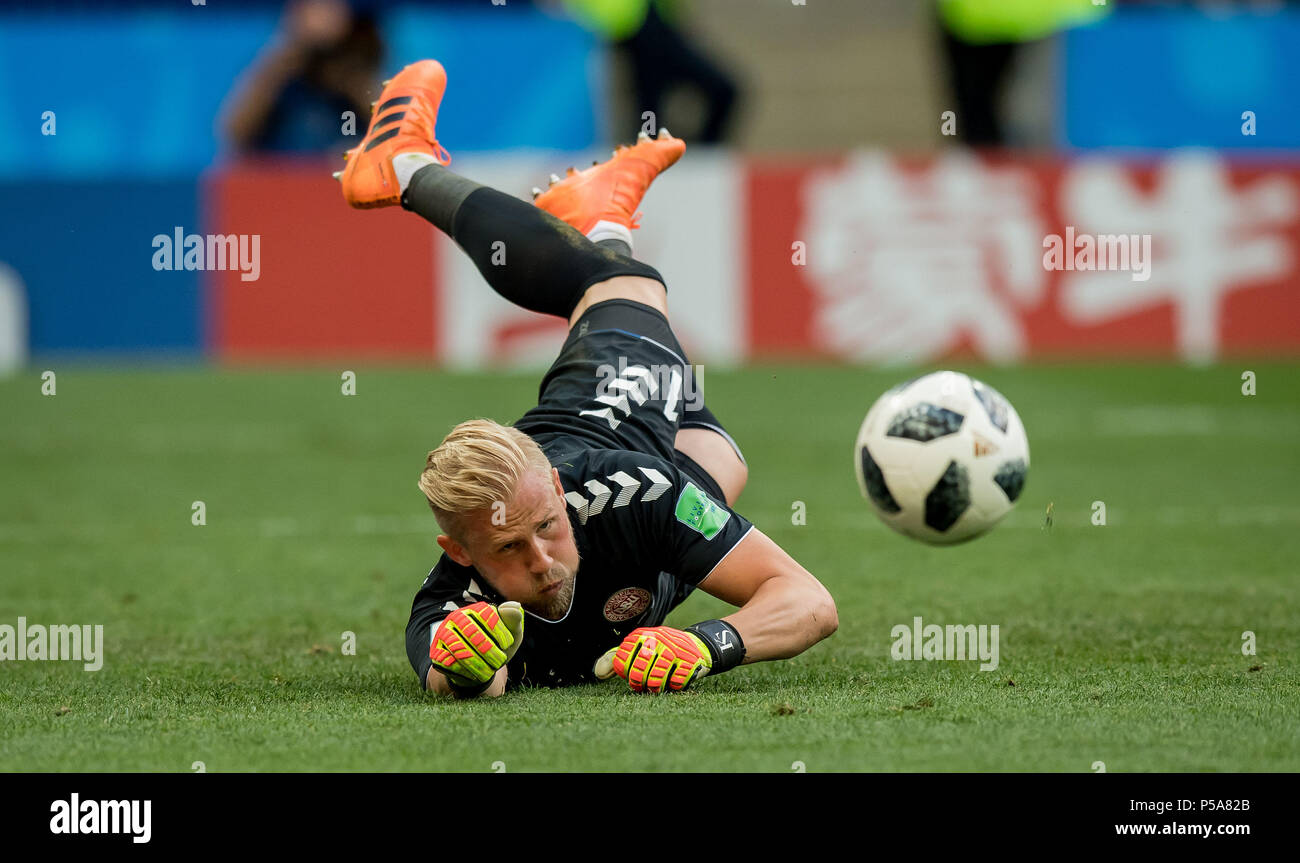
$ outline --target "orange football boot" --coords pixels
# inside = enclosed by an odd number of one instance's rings
[[[392,165],[392,158],[399,154],[416,152],[429,154],[440,164],[447,165],[452,159],[437,141],[435,131],[437,113],[447,84],[446,71],[436,60],[423,60],[405,67],[385,84],[374,110],[368,131],[358,146],[345,152],[346,168],[333,176],[341,180],[344,197],[354,208],[376,208],[400,204],[401,190]]]
[[[641,132],[635,145],[618,147],[611,159],[581,171],[569,168],[565,179],[552,174],[550,187],[544,192],[538,188],[533,190],[535,205],[589,236],[602,221],[630,229],[639,227],[640,213],[636,211],[652,181],[681,157],[685,149],[685,141],[671,136],[667,129],[660,129],[658,139]]]

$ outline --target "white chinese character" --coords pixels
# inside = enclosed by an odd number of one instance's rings
[[[986,167],[965,152],[944,156],[923,171],[906,170],[884,154],[868,153],[854,156],[843,169],[813,177],[805,188],[806,219],[799,236],[807,239],[808,273],[820,299],[814,323],[820,340],[838,354],[850,359],[915,363],[941,355],[968,338],[982,356],[997,361],[1014,360],[1026,354],[1026,338],[1018,310],[1040,303],[1047,279],[1040,265],[1043,225],[1035,179],[1024,169]]]
[[[1264,177],[1239,190],[1233,188],[1223,161],[1211,153],[1191,151],[1172,156],[1157,173],[1154,193],[1138,189],[1122,163],[1085,161],[1069,169],[1061,185],[1061,217],[1080,231],[1114,234],[1152,234],[1151,278],[1134,282],[1126,272],[1073,272],[1063,274],[1061,301],[1063,314],[1074,324],[1091,325],[1168,303],[1174,304],[1176,346],[1183,359],[1206,362],[1218,354],[1220,305],[1224,295],[1251,282],[1283,276],[1293,266],[1286,238],[1280,232],[1297,214],[1296,190],[1285,177]]]

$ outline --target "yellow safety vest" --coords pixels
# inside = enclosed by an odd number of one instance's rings
[[[982,44],[1033,41],[1061,30],[1100,19],[1111,12],[1113,0],[1103,5],[1094,5],[1092,0],[939,0],[940,16],[951,33],[963,41],[973,44]]]

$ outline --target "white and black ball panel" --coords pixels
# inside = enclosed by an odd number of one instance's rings
[[[988,530],[1012,508],[1023,490],[1029,463],[1028,446],[1020,420],[1010,402],[993,388],[958,372],[945,371],[929,374],[889,389],[870,409],[859,432],[855,454],[855,472],[864,495],[880,519],[899,532],[932,544],[950,544],[973,538]]]
[[[898,513],[901,509],[888,487],[880,468],[872,456],[867,446],[863,445],[858,448],[859,457],[858,470],[860,486],[865,488],[868,499],[879,509],[891,514]]]
[[[948,531],[970,507],[971,502],[969,473],[963,465],[956,461],[951,461],[942,474],[927,494],[925,500],[924,522],[926,526],[940,533]]]
[[[991,424],[1005,434],[1008,429],[1010,406],[1004,397],[991,387],[977,380],[971,379],[972,389]]]
[[[927,402],[917,402],[906,407],[891,418],[885,433],[889,437],[897,437],[924,443],[938,438],[957,433],[960,429],[964,420],[963,415],[949,409]]]
[[[1005,493],[1010,503],[1014,504],[1018,499],[1023,488],[1028,468],[1024,459],[1018,458],[1001,463],[994,475],[994,481]]]

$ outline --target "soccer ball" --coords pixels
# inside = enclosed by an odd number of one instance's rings
[[[860,429],[855,446],[855,468],[860,488],[881,520],[900,533],[930,544],[953,544],[974,538],[992,528],[1014,505],[1023,490],[1029,464],[1029,445],[1017,411],[994,389],[959,372],[940,371],[905,382],[887,391],[871,407]]]

